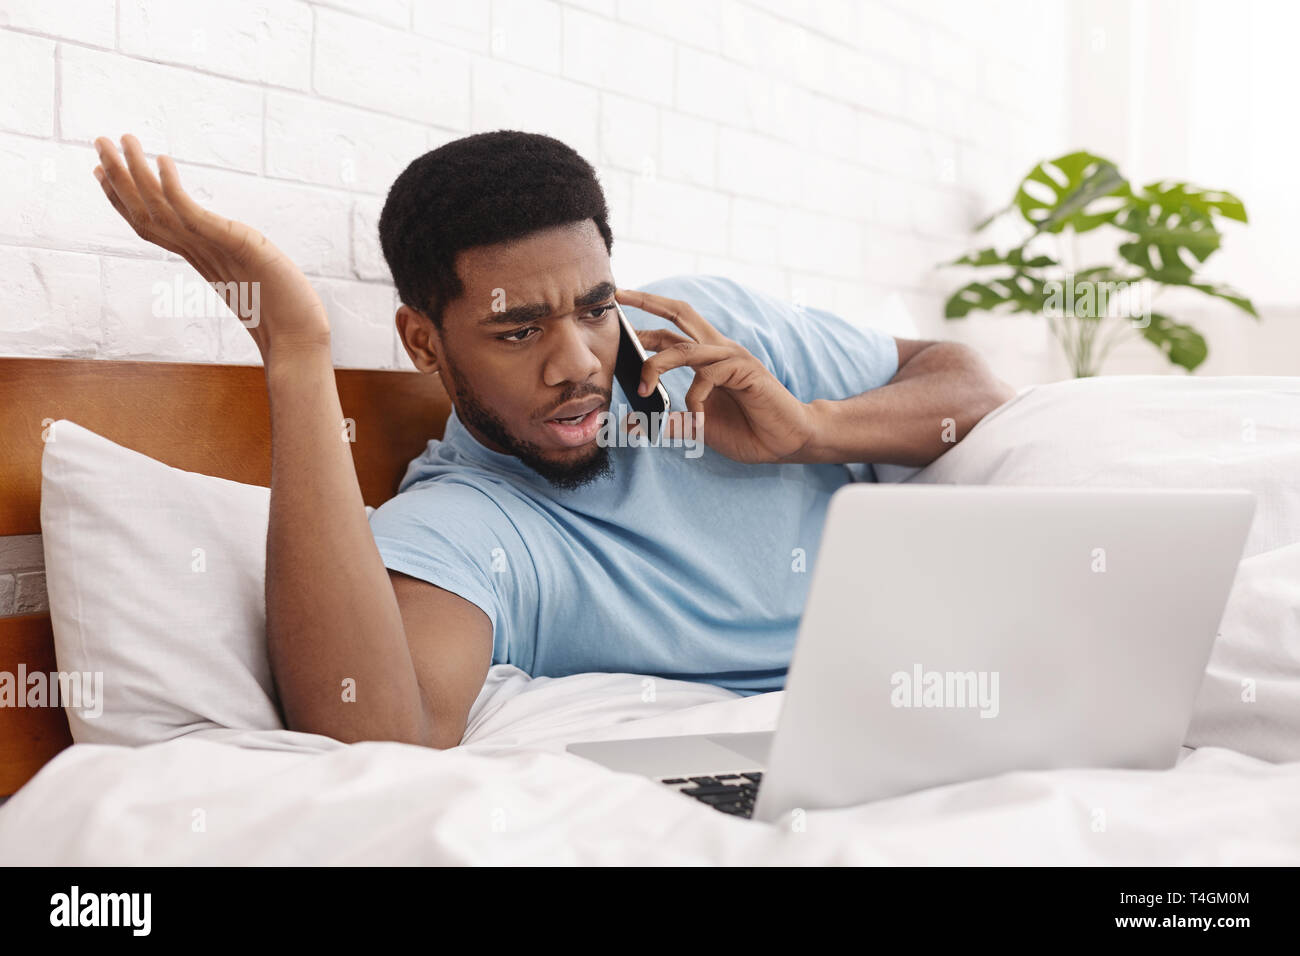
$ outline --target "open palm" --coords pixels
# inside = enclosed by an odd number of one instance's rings
[[[266,363],[273,347],[290,350],[298,346],[328,347],[330,335],[328,316],[320,298],[301,269],[257,230],[202,208],[182,189],[176,165],[169,156],[158,156],[159,176],[153,173],[137,138],[129,134],[122,137],[122,157],[111,139],[101,136],[94,141],[101,163],[93,172],[114,208],[140,237],[187,260],[213,287],[232,288],[231,283],[258,283],[259,314],[243,323],[255,341]]]

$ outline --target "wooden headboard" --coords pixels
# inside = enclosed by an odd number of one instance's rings
[[[270,487],[270,421],[264,367],[124,361],[0,357],[0,536],[40,533],[39,515],[44,422],[66,418],[119,444],[181,469]],[[438,377],[414,372],[338,369],[336,379],[344,416],[356,422],[353,457],[364,502],[376,507],[393,496],[410,460],[419,455],[431,438],[440,438],[451,406]],[[0,797],[12,794],[72,741],[63,708],[0,707]],[[21,663],[27,672],[56,670],[51,622],[48,613],[0,618],[0,671],[16,675]]]

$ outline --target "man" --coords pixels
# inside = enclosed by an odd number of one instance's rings
[[[183,192],[172,160],[161,156],[155,178],[135,137],[123,137],[124,164],[110,140],[96,140],[102,164],[95,172],[110,200],[142,237],[185,257],[209,282],[261,282],[261,321],[250,330],[264,358],[271,406],[273,463],[267,553],[267,623],[271,663],[288,727],[345,740],[396,740],[443,748],[457,745],[491,663],[510,662],[536,676],[614,670],[710,682],[746,694],[782,688],[829,497],[850,479],[873,479],[870,463],[928,464],[1013,393],[969,348],[862,331],[820,309],[799,310],[718,277],[681,277],[619,291],[610,270],[611,235],[603,192],[590,165],[560,141],[534,134],[498,130],[456,140],[417,159],[396,179],[380,219],[380,240],[402,302],[395,318],[408,354],[419,371],[440,374],[454,407],[443,436],[410,465],[397,495],[366,518],[348,447],[338,439],[342,414],[333,378],[328,317],[302,272],[256,231],[202,209]],[[623,303],[651,357],[641,375],[646,390],[661,382],[679,413],[671,434],[703,438],[703,454],[688,457],[679,443],[642,447],[599,441],[592,422],[625,398],[612,373],[620,335],[614,302]]]

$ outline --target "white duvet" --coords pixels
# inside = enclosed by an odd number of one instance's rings
[[[911,481],[1252,487],[1262,498],[1189,734],[1179,766],[1166,772],[1071,770],[1012,773],[835,811],[810,811],[798,832],[729,817],[640,777],[616,773],[563,752],[574,740],[772,729],[783,693],[741,698],[708,685],[656,680],[651,701],[639,675],[588,674],[537,680],[508,665],[495,666],[473,709],[464,745],[446,752],[386,742],[350,745],[291,731],[208,730],[137,748],[78,743],[51,762],[0,810],[0,861],[12,864],[766,864],[1300,864],[1300,410],[1300,379],[1133,378],[1031,388],[984,421],[966,440]],[[1242,701],[1242,680],[1252,681],[1253,699]]]
[[[12,864],[681,864],[1279,864],[1300,862],[1300,763],[1277,765],[1216,747],[1191,752],[1170,772],[1064,771],[1015,773],[843,810],[808,812],[804,831],[794,832],[729,817],[643,778],[613,772],[563,752],[564,742],[584,738],[771,729],[782,693],[743,698],[690,684],[657,681],[656,703],[641,703],[642,678],[635,675],[592,675],[532,680],[510,665],[497,665],[479,699],[466,745],[446,752],[393,743],[342,744],[291,732],[204,732],[138,749],[79,744],[61,754],[0,811],[0,854]]]

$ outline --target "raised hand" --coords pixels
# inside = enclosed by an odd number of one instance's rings
[[[692,367],[695,376],[684,397],[687,415],[671,413],[665,436],[694,436],[724,456],[743,463],[800,462],[799,454],[813,441],[818,423],[811,406],[795,397],[760,360],[740,344],[725,337],[686,302],[636,290],[619,289],[616,301],[671,320],[685,335],[666,329],[635,330],[644,348],[655,352],[642,364],[640,394],[649,395],[663,373],[678,367]]]
[[[329,349],[330,327],[325,307],[303,272],[262,234],[247,225],[223,217],[201,207],[182,189],[176,165],[169,156],[161,155],[157,159],[159,175],[155,175],[137,138],[129,134],[122,136],[123,158],[110,138],[98,137],[94,143],[101,162],[93,171],[111,204],[141,238],[182,257],[220,292],[240,288],[227,283],[257,283],[258,314],[241,320],[258,346],[265,364],[269,364],[272,354],[289,354],[298,349]]]

